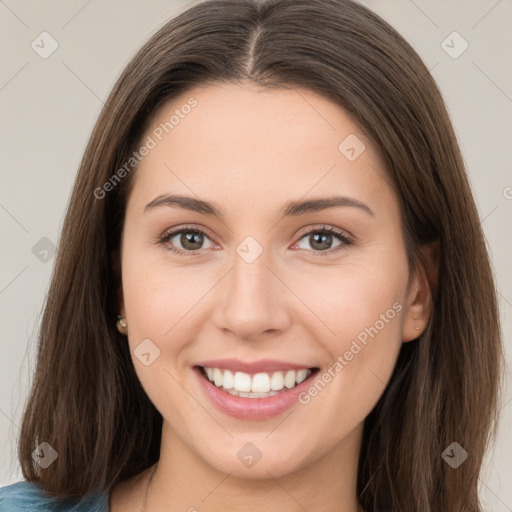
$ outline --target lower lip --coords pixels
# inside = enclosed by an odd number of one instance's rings
[[[312,379],[318,372],[318,370],[313,371],[309,377],[295,387],[266,398],[250,398],[234,396],[218,388],[204,376],[201,369],[197,367],[193,369],[198,377],[202,387],[215,406],[222,412],[228,415],[239,419],[252,420],[264,420],[278,415],[292,407],[294,403],[298,402],[298,397],[311,383]]]

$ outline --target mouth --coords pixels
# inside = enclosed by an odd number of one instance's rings
[[[273,396],[287,393],[309,379],[313,378],[315,374],[319,372],[319,368],[315,367],[268,372],[248,373],[240,371],[233,371],[226,369],[196,365],[194,368],[203,378],[212,384],[220,391],[240,398],[261,399],[269,398]]]

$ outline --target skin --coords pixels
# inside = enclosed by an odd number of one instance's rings
[[[160,459],[149,489],[146,511],[194,511],[326,511],[361,512],[356,497],[356,475],[363,423],[385,389],[391,375],[402,343],[417,339],[428,322],[432,303],[429,285],[424,273],[413,274],[407,265],[398,199],[386,181],[384,166],[377,150],[343,108],[308,90],[266,90],[246,83],[200,86],[165,104],[154,118],[146,136],[192,96],[199,104],[141,161],[127,205],[122,242],[122,287],[118,306],[128,322],[128,341],[137,375],[164,420]],[[306,406],[298,403],[277,417],[256,421],[235,419],[218,411],[205,395],[191,367],[201,360],[228,357],[250,360],[273,358],[319,367],[323,372],[348,350],[359,332],[372,325],[397,302],[403,307]],[[331,196],[335,194],[353,197],[371,207],[374,217],[356,207],[339,207],[283,218],[280,210],[287,201]],[[112,511],[141,511],[152,467],[114,489],[111,500]],[[163,193],[181,194],[216,203],[224,214],[221,219],[175,207],[161,206],[144,213],[144,206]],[[179,234],[165,244],[155,244],[157,237],[186,224],[205,229],[208,236],[198,239],[196,254],[175,254],[168,247],[194,252],[180,243]],[[335,236],[319,248],[311,235],[323,225],[344,230],[355,239],[347,246]],[[349,134],[355,134],[367,147],[357,159],[351,162],[337,148]],[[238,245],[249,235],[261,245],[263,253],[250,265],[235,252]],[[162,351],[150,366],[144,366],[132,352],[147,337]],[[245,467],[236,454],[248,441],[257,446],[263,456],[253,467]]]

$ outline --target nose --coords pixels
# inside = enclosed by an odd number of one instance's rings
[[[217,328],[240,339],[249,340],[276,335],[284,331],[289,327],[291,320],[291,311],[286,305],[293,296],[278,276],[270,258],[265,251],[256,260],[249,263],[235,252],[231,269],[224,278],[217,288],[216,303],[213,321]]]

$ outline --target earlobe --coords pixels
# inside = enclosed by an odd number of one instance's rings
[[[405,342],[411,341],[419,337],[425,328],[429,320],[432,308],[432,298],[429,285],[424,272],[422,277],[417,279],[418,283],[413,289],[410,302],[405,313],[402,334],[402,340]]]
[[[125,317],[124,296],[122,288],[122,286],[120,286],[117,291],[117,295],[118,311],[121,316]]]
[[[127,322],[125,312],[123,292],[121,285],[117,290],[118,308],[119,312],[117,316],[116,327],[119,332],[124,335],[128,335]]]
[[[437,289],[438,270],[439,258],[439,243],[435,242],[422,247],[424,261],[415,275],[410,287],[411,289],[404,317],[402,335],[403,343],[417,339],[425,329],[428,323],[432,313],[433,305],[432,286]]]

